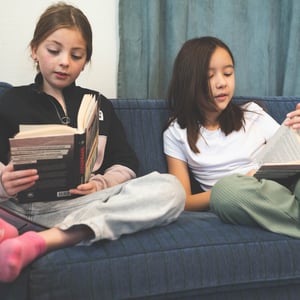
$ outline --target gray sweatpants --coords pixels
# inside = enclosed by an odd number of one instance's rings
[[[161,174],[154,172],[147,175],[104,190],[70,200],[66,200],[47,202],[36,202],[25,204],[20,204],[12,199],[0,204],[5,207],[34,221],[42,224],[48,227],[58,227],[62,229],[67,229],[75,225],[88,225],[93,231],[96,238],[92,241],[87,241],[87,243],[102,239],[117,239],[120,235],[131,233],[156,226],[167,224],[175,220],[183,210],[185,201],[185,192],[182,186],[175,176],[168,174]]]
[[[223,222],[251,226],[260,226],[270,231],[287,235],[293,237],[300,238],[300,209],[299,205],[300,195],[300,180],[298,180],[293,191],[274,181],[268,180],[263,180],[259,181],[253,177],[241,175],[232,175],[219,180],[212,189],[210,204],[211,210],[219,216]]]

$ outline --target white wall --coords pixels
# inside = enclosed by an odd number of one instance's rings
[[[28,0],[24,1],[16,0],[10,0],[1,2],[0,17],[0,81],[4,81],[9,82],[14,85],[20,85],[32,83],[36,72],[31,59],[28,45],[31,41],[35,25],[41,13],[50,5],[56,2],[48,0]],[[93,31],[93,52],[91,64],[87,65],[85,69],[77,80],[77,84],[89,88],[98,90],[106,96],[110,98],[115,98],[117,93],[117,78],[118,56],[119,43],[118,36],[118,0],[66,0],[67,3],[75,5],[85,13],[91,24]]]

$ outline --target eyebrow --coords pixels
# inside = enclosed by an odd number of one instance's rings
[[[227,65],[222,68],[223,69],[230,68],[234,69],[234,65],[230,64],[231,65]],[[208,70],[214,70],[217,68],[208,68]]]
[[[59,46],[63,46],[63,44],[55,40],[47,40],[47,42],[52,43],[53,43]],[[79,47],[75,47],[71,49],[74,50],[81,50],[85,51],[85,48]]]
[[[63,44],[55,40],[46,40],[46,42],[51,43],[53,43],[58,45],[62,45]]]

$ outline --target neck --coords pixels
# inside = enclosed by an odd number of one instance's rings
[[[208,130],[216,130],[220,128],[219,124],[205,124],[204,127]]]
[[[210,118],[212,119],[207,119],[204,124],[203,126],[207,129],[210,130],[216,130],[220,128],[220,126],[219,121],[215,118]]]

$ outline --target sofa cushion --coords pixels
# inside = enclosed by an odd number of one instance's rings
[[[156,228],[125,236],[115,241],[101,241],[89,247],[79,246],[53,252],[41,258],[33,264],[30,277],[31,286],[30,291],[31,299],[62,299],[66,300],[93,299],[138,299],[146,297],[153,299],[188,299],[194,295],[233,295],[241,290],[251,290],[252,297],[268,292],[268,300],[271,294],[277,300],[277,285],[300,285],[300,240],[272,233],[256,228],[234,225],[224,224],[213,214],[209,212],[184,212],[177,221],[168,226]],[[294,299],[292,294],[290,299]]]

